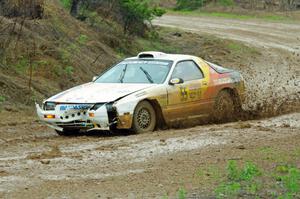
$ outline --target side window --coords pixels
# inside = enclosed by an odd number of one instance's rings
[[[176,65],[172,75],[172,78],[180,78],[184,80],[184,81],[188,81],[193,80],[200,79],[204,78],[204,76],[202,72],[198,66],[192,61],[184,61],[180,62]]]

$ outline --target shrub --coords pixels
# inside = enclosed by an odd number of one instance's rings
[[[20,56],[17,63],[14,66],[15,69],[17,73],[22,74],[24,74],[25,73],[27,68],[29,67],[29,63],[30,61],[28,57],[24,56]]]
[[[87,35],[82,34],[77,38],[79,39],[77,39],[79,43],[83,45],[87,43],[89,38],[88,37]]]
[[[184,188],[180,188],[178,191],[178,198],[181,199],[186,199],[187,193],[185,189]]]
[[[6,98],[5,97],[0,95],[0,105],[6,101]]]
[[[144,34],[147,26],[146,22],[150,24],[152,19],[157,16],[161,16],[166,12],[162,8],[150,6],[150,0],[84,0],[60,0],[64,7],[70,10],[71,15],[83,21],[89,18],[95,19],[95,16],[88,16],[88,12],[89,13],[104,15],[104,18],[111,18],[115,20],[122,25],[125,33],[130,34]]]
[[[121,10],[121,14],[123,18],[123,28],[125,33],[136,34],[143,34],[145,30],[145,22],[149,22],[151,25],[151,21],[154,17],[158,16],[162,16],[165,12],[166,11],[157,7],[151,8],[148,3],[148,1],[128,0],[121,0],[120,3]]]
[[[235,4],[234,0],[218,0],[218,4],[222,5],[220,6],[226,6],[224,7],[229,6],[233,6]]]
[[[72,66],[67,66],[64,70],[66,75],[70,77],[73,75],[74,69]]]
[[[203,6],[205,2],[205,0],[177,0],[176,5],[176,10],[193,10],[198,9],[198,8]]]
[[[62,4],[64,8],[69,9],[70,9],[72,4],[72,0],[60,0],[60,1]]]

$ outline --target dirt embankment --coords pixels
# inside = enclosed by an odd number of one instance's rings
[[[122,49],[123,41],[127,41],[122,31],[122,26],[107,16],[106,18],[94,13],[83,21],[81,21],[71,16],[59,0],[43,1],[43,15],[39,18],[37,17],[33,19],[28,17],[31,13],[30,6],[27,7],[26,1],[19,1],[24,3],[18,6],[25,8],[30,13],[15,12],[11,10],[11,14],[3,14],[0,18],[0,107],[3,103],[4,108],[9,110],[16,106],[32,106],[35,100],[40,101],[51,96],[56,93],[76,85],[91,81],[92,77],[98,74],[114,63],[119,59],[118,50]],[[15,5],[12,1],[7,3]]]

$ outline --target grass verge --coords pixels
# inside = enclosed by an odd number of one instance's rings
[[[189,11],[180,11],[168,10],[167,13],[169,14],[178,15],[197,16],[213,17],[217,17],[231,19],[245,20],[258,19],[272,21],[293,21],[293,18],[286,16],[279,15],[266,13],[261,15],[247,14],[240,14],[225,12],[210,12],[201,10]]]

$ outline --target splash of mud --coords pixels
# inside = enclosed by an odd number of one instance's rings
[[[262,52],[261,58],[254,64],[250,63],[244,67],[238,68],[244,76],[246,85],[246,99],[243,107],[244,112],[242,119],[252,119],[264,117],[270,117],[287,113],[300,111],[300,59],[299,54],[293,54],[288,52],[272,50],[272,53],[268,52]]]
[[[242,62],[248,64],[237,63],[237,61],[233,61],[232,66],[228,66],[241,72],[245,80],[246,92],[246,98],[242,106],[242,110],[236,113],[230,121],[259,119],[271,117],[294,112],[300,112],[300,56],[299,54],[281,50],[270,49],[271,52],[263,51],[258,55],[254,57],[246,57]],[[201,124],[216,123],[224,123],[229,121],[214,121],[213,118],[202,118],[200,119],[187,119],[183,121],[174,122],[170,127],[177,128],[187,128]]]

